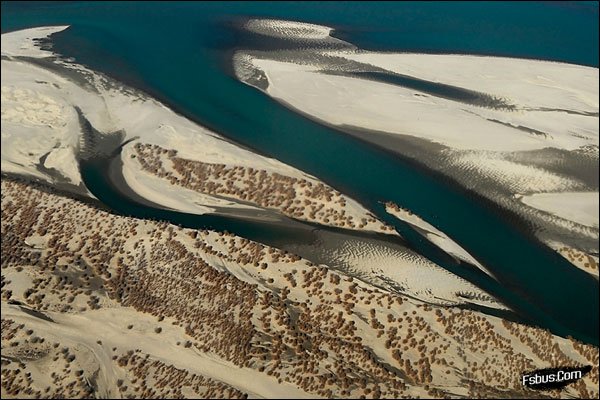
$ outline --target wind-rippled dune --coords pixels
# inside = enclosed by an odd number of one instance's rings
[[[330,268],[358,278],[375,286],[391,292],[408,296],[430,304],[454,306],[459,305],[482,305],[494,309],[507,310],[506,306],[490,295],[463,279],[449,272],[420,254],[404,246],[366,238],[353,238],[346,235],[329,232],[318,232],[316,245],[297,244],[288,246],[290,251],[305,255],[309,258],[325,264]]]
[[[238,51],[234,57],[235,72],[240,80],[258,88],[287,106],[321,122],[390,150],[415,159],[425,166],[439,171],[465,187],[490,199],[520,216],[534,229],[540,240],[556,249],[556,243],[593,255],[598,255],[598,214],[565,212],[561,192],[581,192],[585,202],[580,199],[570,203],[569,207],[598,208],[598,109],[598,69],[555,62],[463,55],[441,55],[369,52],[350,47],[342,50],[327,48],[327,39],[314,37],[312,47],[294,28],[287,32],[287,41],[303,43],[296,48],[289,46],[283,51],[252,49]],[[280,21],[262,20],[262,31],[270,30],[281,34]],[[542,206],[539,201],[526,201],[533,196],[543,196],[546,200]],[[335,30],[331,29],[329,35],[335,37]]]
[[[2,179],[2,397],[209,397],[265,397],[269,398],[364,397],[528,397],[539,394],[521,386],[520,372],[555,365],[594,365],[590,374],[561,392],[547,392],[548,396],[598,397],[598,348],[550,334],[546,331],[460,308],[430,305],[400,294],[385,291],[344,273],[313,264],[293,254],[228,234],[182,228],[165,223],[118,216],[30,185]]]
[[[325,26],[315,24],[273,19],[249,19],[243,25],[244,29],[262,36],[294,42],[308,47],[313,46],[318,46],[330,49],[353,49],[356,47],[349,43],[331,36],[333,29]]]

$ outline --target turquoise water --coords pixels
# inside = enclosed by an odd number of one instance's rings
[[[228,28],[228,23],[245,16],[265,16],[327,24],[337,27],[337,35],[363,48],[384,50],[492,54],[546,59],[598,66],[598,5],[593,3],[559,4],[535,3],[379,3],[325,4],[287,3],[148,3],[141,7],[128,3],[99,4],[95,3],[23,4],[2,3],[2,31],[49,24],[71,24],[72,28],[57,40],[58,49],[85,64],[142,88],[187,116],[234,140],[313,174],[340,190],[356,198],[389,223],[397,226],[413,246],[451,271],[468,279],[511,305],[525,318],[562,335],[568,334],[598,345],[598,283],[553,252],[536,243],[516,222],[495,211],[489,204],[459,190],[447,181],[425,171],[414,164],[299,116],[255,90],[238,82],[227,73],[227,52],[240,42],[236,32]],[[442,259],[416,234],[386,215],[379,201],[391,200],[415,211],[453,237],[499,276],[500,284],[487,277]]]

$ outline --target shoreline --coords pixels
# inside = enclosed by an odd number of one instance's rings
[[[85,63],[80,60],[76,60],[78,64],[90,70],[103,75],[109,79],[119,83],[123,86],[130,87],[156,101],[169,109],[176,115],[187,120],[196,125],[216,134],[216,138],[220,139],[237,147],[264,158],[273,159],[282,164],[309,176],[326,185],[342,193],[342,195],[356,202],[358,206],[380,218],[375,212],[367,207],[363,201],[359,200],[353,194],[348,192],[334,182],[331,183],[319,177],[303,168],[297,167],[289,162],[281,160],[274,154],[268,153],[246,141],[240,141],[227,135],[227,132],[220,129],[206,119],[203,119],[180,104],[172,102],[169,98],[155,90],[150,86],[129,78],[125,75],[118,75],[114,76],[107,73],[104,69],[99,66]],[[70,56],[66,54],[62,54],[60,49],[56,45],[56,35],[67,34],[68,30],[66,30],[50,35],[48,39],[52,42],[52,49],[57,55],[60,60]],[[302,222],[312,223],[317,221],[306,221],[302,220]]]
[[[396,137],[391,133],[376,131],[354,127],[350,127],[346,132],[346,126],[338,126],[316,118],[300,110],[295,109],[284,101],[275,100],[269,96],[268,98],[276,104],[280,104],[311,122],[327,127],[342,137],[348,137],[364,146],[393,158],[430,177],[447,188],[461,195],[472,199],[476,202],[503,219],[509,220],[511,225],[534,242],[539,241],[531,225],[521,216],[510,209],[506,208],[481,194],[460,184],[456,178],[445,174],[428,166],[414,157],[399,153],[386,147],[381,146],[378,142],[367,139],[372,134],[378,135],[382,143],[389,143],[393,141],[404,141],[409,144],[422,142],[423,139],[407,135]],[[425,145],[442,146],[435,143],[424,142]],[[385,217],[387,212],[380,215],[374,214],[379,218]],[[383,199],[376,199],[376,201],[386,201]],[[351,198],[358,198],[356,194]],[[262,90],[256,88],[254,89],[263,92]]]

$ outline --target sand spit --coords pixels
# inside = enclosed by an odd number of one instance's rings
[[[386,202],[385,207],[387,212],[410,225],[427,239],[448,254],[458,259],[474,266],[478,268],[493,278],[493,274],[479,262],[469,253],[444,233],[420,217],[409,210],[401,207],[392,202]]]
[[[303,195],[306,191],[297,191],[295,199],[289,199],[285,188],[275,185],[264,189],[256,188],[255,202],[258,208],[270,207],[295,218],[332,226],[397,234],[378,220],[360,204],[321,182],[316,178],[274,159],[262,156],[235,145],[203,127],[195,124],[142,93],[119,84],[82,66],[59,59],[51,52],[36,47],[35,40],[67,28],[52,26],[2,34],[2,171],[28,176],[56,184],[57,180],[64,181],[73,191],[84,190],[87,195],[92,196],[82,183],[77,160],[87,148],[83,143],[81,122],[82,116],[97,134],[108,136],[123,135],[123,141],[133,141],[131,145],[154,145],[178,154],[180,162],[216,165],[234,173],[228,176],[229,182],[240,189],[229,188],[226,192],[240,192],[246,185],[243,177],[235,175],[241,170],[276,178],[281,183],[296,182],[301,185],[317,188],[322,192],[317,198]],[[165,207],[198,214],[213,212],[218,208],[252,209],[252,205],[238,193],[224,199],[211,187],[204,187],[192,195],[185,185],[153,178],[131,156],[122,159],[126,181],[138,195]],[[267,195],[280,196],[276,204],[271,204],[260,198]],[[314,202],[314,212],[300,210],[307,201]],[[267,194],[266,189],[279,191]],[[220,179],[216,170],[215,181]]]
[[[544,393],[551,397],[598,397],[598,348],[551,335],[547,331],[510,322],[476,312],[432,305],[383,291],[351,277],[305,261],[300,257],[228,234],[180,228],[169,224],[113,215],[80,202],[38,190],[34,186],[2,180],[2,396],[7,398],[27,396],[242,397],[416,397],[474,396],[479,397],[530,397],[540,393],[524,389],[519,379],[522,371],[557,365],[594,365],[591,374],[562,391]]]
[[[35,41],[46,37],[69,28],[68,24],[62,26],[50,26],[21,30],[8,33],[2,34],[1,45],[1,52],[2,56],[21,56],[45,58],[55,56],[52,52],[40,48]]]
[[[364,237],[356,237],[333,232],[321,231],[315,233],[316,243],[296,243],[286,246],[286,250],[302,255],[306,258],[327,266],[331,269],[356,278],[369,284],[392,293],[409,297],[432,305],[455,306],[463,305],[467,307],[480,306],[504,311],[509,309],[503,303],[466,280],[450,272],[418,253],[399,243],[391,243]]]

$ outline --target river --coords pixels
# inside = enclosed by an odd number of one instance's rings
[[[598,66],[598,52],[591,53],[578,42],[569,48],[570,41],[588,40],[589,9],[528,3],[510,8],[497,4],[478,5],[425,3],[400,6],[355,4],[351,7],[342,5],[213,3],[209,4],[155,3],[141,8],[132,4],[113,3],[108,5],[78,2],[55,5],[2,5],[2,31],[51,24],[71,24],[72,28],[55,37],[55,47],[61,54],[74,57],[78,62],[145,91],[186,116],[232,140],[308,172],[362,203],[381,219],[396,227],[412,247],[448,270],[470,281],[503,301],[526,320],[563,336],[570,335],[598,346],[599,329],[598,282],[535,240],[516,217],[498,211],[488,202],[459,188],[452,182],[423,168],[419,164],[392,154],[337,131],[309,120],[283,107],[256,90],[237,81],[230,74],[228,56],[239,43],[238,32],[228,26],[232,21],[245,16],[266,16],[334,25],[338,35],[364,48],[403,51],[456,52],[540,58]],[[474,255],[498,277],[498,282],[477,271],[452,262],[407,226],[386,214],[381,201],[395,201],[431,221]],[[213,227],[267,241],[274,232],[265,225],[251,220],[235,220],[225,217],[203,217],[196,220],[198,227]],[[123,208],[122,202],[106,193],[101,200],[116,211],[144,218],[158,218],[181,224],[179,217],[148,207]],[[93,192],[101,190],[108,171],[92,168],[84,171],[84,180]],[[527,12],[539,15],[537,21],[524,21]],[[290,231],[291,238],[300,231]]]

